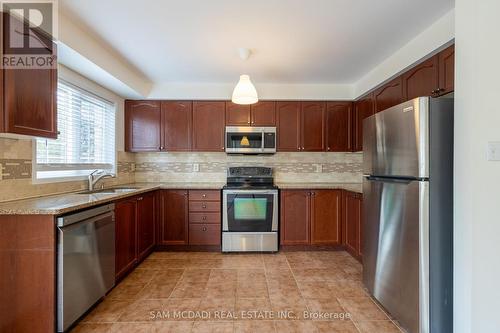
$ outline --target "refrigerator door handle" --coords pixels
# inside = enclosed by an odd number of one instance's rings
[[[383,177],[369,176],[365,176],[365,178],[369,181],[374,181],[392,183],[397,183],[408,184],[414,181],[420,181],[423,179],[413,178],[397,178]]]

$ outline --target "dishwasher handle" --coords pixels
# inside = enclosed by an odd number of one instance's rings
[[[115,205],[113,204],[109,204],[86,210],[80,212],[67,215],[63,216],[57,218],[57,226],[61,228],[61,227],[65,227],[70,225],[76,223],[107,213],[114,211]]]
[[[115,216],[114,211],[112,211],[96,216],[92,217],[92,218],[79,221],[65,226],[59,227],[59,228],[63,232],[67,232],[73,230],[73,229],[81,227],[82,223],[87,224],[94,224],[96,229],[103,227],[111,223],[115,223]]]

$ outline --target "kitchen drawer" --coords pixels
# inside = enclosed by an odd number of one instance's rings
[[[200,223],[217,224],[221,224],[221,216],[220,212],[214,212],[216,213],[211,212],[203,213],[196,212],[196,213],[191,212],[189,215],[189,223]]]
[[[189,224],[189,245],[221,245],[221,229],[220,225],[214,224]]]
[[[220,212],[220,202],[216,201],[189,201],[189,211],[192,212]]]
[[[220,201],[221,193],[220,191],[216,190],[190,190],[189,193],[189,200],[210,201]]]

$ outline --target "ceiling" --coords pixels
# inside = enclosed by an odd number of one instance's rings
[[[454,7],[454,0],[253,0],[249,1],[227,0],[105,0],[60,0],[60,9],[75,22],[120,54],[127,62],[155,84],[170,83],[235,83],[241,73],[250,74],[253,81],[263,83],[353,83]],[[252,56],[245,62],[239,59],[237,50],[240,46],[252,49]]]

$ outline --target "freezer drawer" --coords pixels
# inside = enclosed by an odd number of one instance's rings
[[[365,285],[373,296],[410,332],[428,332],[429,310],[429,268],[428,195],[429,182],[423,181],[414,181],[390,179],[365,178],[363,185],[364,203],[364,208],[363,280]]]

